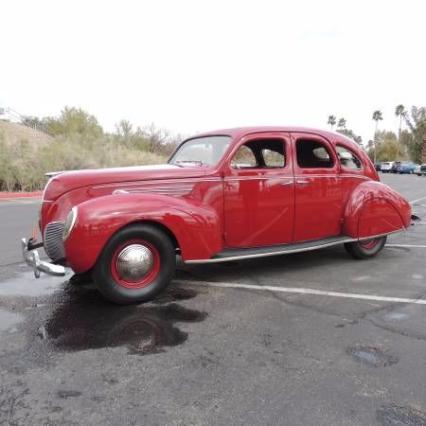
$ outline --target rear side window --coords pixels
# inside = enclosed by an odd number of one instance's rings
[[[362,164],[360,160],[356,154],[347,148],[337,144],[336,148],[337,154],[342,167],[353,170],[361,170],[362,168]]]
[[[329,168],[333,167],[333,159],[327,147],[321,142],[316,140],[304,139],[299,139],[296,144],[297,158],[298,165],[302,168]]]

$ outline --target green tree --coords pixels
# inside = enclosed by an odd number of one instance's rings
[[[399,125],[398,138],[400,142],[401,136],[402,124],[402,120],[404,116],[406,113],[404,105],[400,104],[396,106],[395,110],[395,114],[399,119]]]
[[[345,128],[341,128],[343,129],[338,129],[337,132],[342,134],[350,138],[360,145],[362,144],[362,137],[354,133],[353,130]]]
[[[127,120],[121,120],[116,125],[116,131],[119,135],[124,137],[125,138],[129,138],[133,133],[133,127],[131,123]]]
[[[103,135],[103,130],[94,116],[86,112],[80,108],[70,107],[65,107],[62,111],[59,117],[47,117],[43,119],[44,124],[47,132],[54,136],[58,135],[69,136],[78,135],[93,138],[97,138]]]
[[[337,127],[338,129],[342,129],[346,128],[346,126],[347,122],[345,118],[341,118],[338,120]]]
[[[411,161],[420,162],[421,160],[422,147],[426,137],[426,107],[419,107],[413,106],[410,111],[403,115],[404,120],[408,128],[409,132],[402,132],[401,137],[402,143],[407,146]]]
[[[45,122],[44,124],[43,120],[38,117],[34,116],[24,116],[22,119],[21,123],[27,126],[37,130],[46,131],[45,126]]]
[[[375,110],[373,113],[372,119],[375,121],[375,125],[374,142],[375,146],[373,159],[375,164],[377,160],[377,152],[376,154],[377,148],[377,138],[376,138],[378,127],[378,122],[384,119],[381,111],[379,110]]]
[[[376,151],[376,157],[377,161],[393,161],[402,159],[406,158],[405,148],[398,142],[398,139],[395,133],[390,131],[378,131],[376,134],[377,145],[372,144],[368,150],[370,157],[374,158],[374,151]]]
[[[336,124],[336,117],[333,115],[329,115],[328,118],[327,124],[330,125],[331,130],[333,130],[333,129]]]

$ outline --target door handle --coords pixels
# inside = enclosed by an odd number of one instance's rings
[[[296,182],[297,184],[306,185],[310,183],[310,181],[306,179],[296,179]]]
[[[286,186],[293,185],[294,182],[291,180],[289,181],[280,182],[281,187],[282,186]]]

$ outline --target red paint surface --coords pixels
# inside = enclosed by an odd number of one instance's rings
[[[233,141],[219,164],[214,167],[139,167],[72,172],[57,175],[51,179],[45,191],[41,215],[41,228],[51,221],[64,221],[72,206],[78,205],[78,217],[74,228],[65,244],[67,260],[75,272],[83,272],[92,268],[105,244],[112,235],[126,225],[136,222],[154,222],[172,234],[177,241],[184,260],[207,259],[226,248],[239,247],[255,247],[319,239],[343,234],[355,238],[390,233],[410,225],[411,206],[395,191],[381,183],[370,160],[358,145],[341,135],[328,132],[299,128],[268,128],[225,129],[207,134],[230,135]],[[234,153],[245,140],[263,137],[281,139],[286,147],[286,167],[273,169],[233,169],[230,164]],[[298,138],[317,139],[327,146],[334,160],[334,167],[309,169],[300,167],[295,159],[295,143]],[[336,143],[343,145],[354,152],[362,161],[362,170],[350,170],[340,165],[335,150]]]
[[[259,137],[281,139],[287,154],[286,164],[284,168],[259,169],[237,169],[230,167],[229,162],[223,166],[224,186],[223,196],[224,200],[224,244],[229,247],[252,247],[288,243],[292,242],[293,238],[294,208],[294,184],[290,137],[288,133],[269,133],[255,134],[242,138],[230,154],[231,159],[236,150],[242,145],[251,140],[256,141]]]

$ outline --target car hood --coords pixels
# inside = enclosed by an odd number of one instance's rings
[[[88,187],[92,188],[100,185],[127,182],[133,182],[151,180],[176,179],[195,177],[202,177],[211,172],[211,169],[206,167],[180,167],[169,164],[155,165],[131,167],[100,169],[83,170],[77,171],[55,172],[48,175],[52,176],[45,189],[43,200],[55,200],[60,196],[68,192],[79,188]]]

